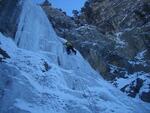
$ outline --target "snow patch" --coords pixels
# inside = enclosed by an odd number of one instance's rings
[[[140,52],[135,56],[135,60],[132,60],[128,61],[130,64],[135,65],[139,65],[140,64],[146,67],[148,65],[145,60],[144,58],[145,54],[147,51],[148,50],[144,50]]]
[[[127,45],[125,41],[123,39],[122,41],[120,37],[122,34],[122,32],[117,32],[119,33],[116,33],[115,41],[117,45],[116,48],[123,48]]]

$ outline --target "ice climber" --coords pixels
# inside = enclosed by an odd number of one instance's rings
[[[66,46],[66,50],[68,55],[72,52],[70,51],[74,52],[75,56],[76,54],[76,50],[74,48],[72,43],[68,41],[67,42],[66,41],[64,45]]]

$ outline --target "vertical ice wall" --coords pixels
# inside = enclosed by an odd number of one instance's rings
[[[22,48],[34,51],[41,50],[49,51],[53,51],[53,53],[56,49],[52,47],[56,47],[56,44],[55,42],[60,43],[57,40],[56,35],[54,31],[45,14],[40,7],[41,6],[37,6],[32,3],[32,0],[23,0],[23,7],[18,28],[15,38],[15,41],[18,46]],[[53,46],[54,44],[55,46]]]
[[[68,56],[65,52],[64,48],[61,41],[60,41],[58,36],[56,34],[43,10],[40,7],[33,4],[31,0],[22,0],[23,7],[18,28],[15,39],[16,44],[20,47],[26,49],[33,51],[45,51],[54,54],[55,59],[59,60],[61,66],[67,69],[74,69],[78,76],[79,75],[78,73],[82,72],[86,72],[91,75],[97,75],[95,72],[79,53],[75,56],[74,55]]]

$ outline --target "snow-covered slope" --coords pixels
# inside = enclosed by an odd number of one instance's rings
[[[35,5],[29,0],[22,0],[23,4],[23,8],[19,23],[18,30],[16,34],[15,41],[10,38],[6,37],[2,34],[0,34],[0,47],[2,52],[0,52],[0,58],[4,61],[0,63],[0,113],[150,113],[150,105],[145,103],[134,100],[126,96],[101,78],[91,67],[78,52],[77,55],[67,55],[60,40],[60,37],[57,36],[47,18],[41,8]],[[9,56],[9,58],[4,56]]]

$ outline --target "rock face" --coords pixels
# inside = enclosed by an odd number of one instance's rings
[[[47,15],[53,26],[57,34],[58,32],[60,36],[64,37],[65,33],[63,32],[66,30],[71,29],[76,27],[76,25],[74,21],[71,17],[67,16],[66,13],[61,10],[62,9],[53,8],[50,3],[49,4],[47,0],[42,4],[44,5],[41,5]]]
[[[4,51],[4,50],[0,48],[0,61],[1,63],[4,59],[9,58],[11,57],[5,52],[7,51]]]
[[[149,80],[150,72],[150,38],[149,40],[150,34],[149,32],[150,28],[150,14],[149,12],[150,8],[150,4],[148,0],[112,0],[114,1],[108,0],[88,0],[85,4],[85,6],[81,9],[81,13],[73,16],[75,17],[69,17],[62,13],[62,11],[57,10],[51,6],[45,6],[43,3],[42,7],[48,16],[50,21],[53,21],[53,25],[55,29],[57,34],[62,37],[72,41],[76,47],[89,62],[95,70],[102,74],[105,79],[109,81],[121,90],[127,93],[130,97],[132,94],[130,90],[129,92],[127,86],[135,87],[133,88],[140,90],[135,92],[133,97],[137,96],[143,100],[149,102],[147,96],[141,96],[147,92],[150,92],[150,78]],[[143,81],[142,85],[139,88],[139,85],[135,86],[133,84],[139,79]],[[63,14],[62,18],[59,17]],[[56,15],[53,17],[54,13]],[[142,99],[145,97],[147,99]]]
[[[129,0],[121,0],[123,1],[117,0],[112,1],[108,0],[88,0],[85,4],[85,5],[82,9],[82,16],[85,16],[85,18],[89,24],[93,24],[99,27],[99,28],[103,28],[103,32],[105,33],[107,32],[111,32],[123,30],[127,28],[131,28],[136,26],[141,26],[147,23],[149,18],[149,4],[148,0],[137,0],[133,1]]]
[[[22,2],[19,2],[19,0],[6,0],[8,1],[4,0],[1,0],[0,3],[0,32],[1,32],[9,36],[13,37],[15,36],[18,24],[19,18],[21,11],[22,7],[21,9]]]

